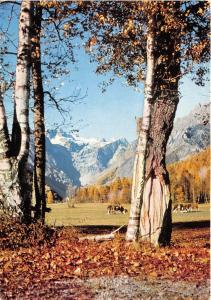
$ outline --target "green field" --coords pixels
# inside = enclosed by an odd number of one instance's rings
[[[120,214],[108,215],[106,210],[108,204],[94,203],[90,203],[76,204],[76,208],[68,208],[67,203],[61,203],[57,204],[47,205],[53,210],[47,214],[46,218],[49,225],[62,226],[62,225],[67,226],[76,225],[80,226],[95,225],[112,225],[117,226],[126,225],[128,222],[129,213],[124,215]],[[200,204],[199,207],[199,211],[195,212],[196,211],[185,213],[173,213],[173,223],[180,222],[205,221],[210,219],[209,204]],[[123,206],[129,210],[129,204]]]

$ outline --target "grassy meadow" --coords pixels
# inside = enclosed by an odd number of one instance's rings
[[[56,204],[47,205],[53,210],[46,215],[46,220],[48,225],[63,226],[69,226],[73,225],[76,226],[99,225],[109,225],[118,226],[124,225],[128,224],[129,212],[125,215],[121,214],[115,214],[107,215],[107,204],[95,203],[82,203],[76,204],[75,208],[69,208],[67,203],[60,203]],[[205,221],[210,219],[209,208],[209,204],[200,204],[199,207],[199,211],[195,211],[186,213],[173,213],[173,223],[180,222]],[[123,206],[129,210],[130,206],[131,205],[127,204]]]

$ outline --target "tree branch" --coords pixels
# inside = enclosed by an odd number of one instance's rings
[[[21,3],[16,1],[4,0],[0,0],[0,5],[3,4],[15,4],[21,6]]]
[[[7,55],[13,55],[17,56],[17,53],[16,52],[6,51],[7,52],[0,53],[0,54]]]
[[[48,95],[50,101],[53,102],[53,103],[57,109],[60,113],[61,114],[66,112],[68,112],[64,110],[61,106],[60,104],[59,106],[59,102],[54,98],[56,97],[53,97],[51,93],[48,91],[43,91],[45,92],[43,93]]]

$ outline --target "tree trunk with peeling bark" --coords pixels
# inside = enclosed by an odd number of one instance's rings
[[[34,179],[35,201],[36,199],[34,219],[37,220],[41,218],[44,223],[45,217],[46,207],[45,184],[45,127],[44,104],[44,97],[42,77],[41,64],[41,51],[40,38],[41,30],[42,8],[36,5],[34,9],[33,24],[32,51],[32,77],[34,92],[34,145],[35,149],[34,168]]]
[[[141,207],[142,207],[144,189],[145,175],[147,149],[149,138],[149,134],[151,123],[151,115],[153,98],[154,88],[154,81],[155,59],[154,55],[155,47],[155,20],[154,16],[151,16],[148,23],[147,42],[147,71],[145,85],[145,91],[144,108],[141,129],[139,134],[137,147],[135,157],[132,186],[131,203],[130,216],[126,236],[126,240],[137,240],[139,236],[140,216]]]
[[[155,245],[167,245],[170,243],[172,226],[171,213],[171,207],[170,188],[169,175],[165,163],[166,147],[169,136],[172,130],[174,118],[178,101],[178,96],[173,99],[168,99],[168,97],[159,98],[161,99],[157,99],[155,104],[151,122],[152,126],[152,129],[150,133],[150,137],[151,143],[149,147],[147,160],[146,161],[146,179],[143,198],[143,204],[141,209],[140,228],[140,236],[145,239],[148,240]]]
[[[143,199],[143,204],[141,209],[140,228],[140,236],[148,240],[155,245],[167,245],[170,243],[172,227],[171,208],[171,200],[169,174],[166,168],[165,158],[166,156],[166,149],[169,137],[173,128],[173,124],[177,107],[179,100],[179,94],[178,90],[180,74],[180,53],[175,51],[175,45],[178,45],[177,36],[176,32],[172,32],[163,36],[161,34],[157,44],[162,50],[161,55],[165,55],[166,59],[164,63],[158,61],[156,68],[155,78],[158,78],[154,105],[153,106],[151,122],[151,128],[149,138],[150,142],[146,162],[146,178]],[[168,72],[165,80],[164,76],[166,70],[166,66],[168,66]],[[162,85],[162,90],[159,89]]]
[[[3,199],[5,206],[10,206],[20,212],[21,210],[25,222],[29,222],[31,213],[30,175],[27,169],[27,163],[29,151],[29,104],[30,82],[30,63],[31,39],[30,35],[31,21],[31,0],[23,0],[21,4],[21,8],[19,22],[19,28],[18,37],[19,37],[17,58],[15,92],[15,100],[14,121],[17,126],[13,126],[12,141],[10,143],[6,121],[5,108],[4,110],[3,100],[1,100],[1,141],[0,150],[2,154],[6,148],[7,150],[0,160],[0,185]]]
[[[151,100],[147,103],[147,95],[145,96],[144,111],[141,129],[139,134],[137,150],[135,158],[132,191],[132,197],[131,210],[126,239],[131,240],[143,239],[148,241],[155,245],[166,245],[170,244],[172,226],[171,209],[170,184],[165,162],[166,149],[167,143],[173,127],[173,123],[179,98],[178,87],[180,75],[180,52],[175,50],[180,43],[177,32],[173,28],[168,32],[163,32],[158,29],[163,26],[165,21],[161,14],[156,16],[156,23],[154,23],[154,33],[156,27],[156,40],[153,44],[149,43],[150,35],[153,29],[148,26],[149,32],[147,38],[147,75],[148,77],[150,56],[153,57],[153,74],[150,79],[155,82],[151,87]],[[150,112],[148,122],[145,121],[146,113],[146,106],[150,107]],[[156,49],[151,49],[151,55],[148,47],[150,44],[155,46]],[[149,84],[146,77],[146,89]]]

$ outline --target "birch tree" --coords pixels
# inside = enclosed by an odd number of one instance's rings
[[[155,26],[154,71],[153,102],[151,106],[151,120],[150,129],[146,144],[146,136],[143,125],[139,137],[134,169],[131,213],[127,235],[127,240],[135,240],[139,237],[149,240],[154,244],[169,244],[171,236],[171,206],[169,178],[165,163],[166,148],[169,136],[172,130],[176,110],[179,99],[179,81],[184,74],[191,73],[197,84],[202,84],[206,74],[206,65],[201,65],[209,61],[209,44],[208,35],[209,31],[208,10],[208,3],[199,1],[193,2],[182,2],[168,1],[158,2],[142,1],[131,3],[117,2],[101,3],[96,3],[88,15],[86,25],[90,31],[90,37],[87,44],[91,56],[98,62],[96,73],[113,72],[112,79],[116,76],[125,77],[129,85],[138,86],[141,81],[146,83],[148,71],[148,50],[146,46],[148,37],[148,18],[157,9]],[[145,144],[145,148],[140,147],[140,137]],[[146,101],[144,107],[144,117],[145,115]],[[88,7],[93,4],[86,3]]]
[[[28,222],[30,219],[31,199],[30,194],[30,182],[27,167],[27,163],[29,151],[29,104],[30,82],[30,62],[31,40],[30,34],[31,22],[31,1],[27,0],[22,0],[19,21],[18,40],[19,38],[18,46],[16,70],[15,95],[14,106],[15,104],[14,114],[15,126],[13,127],[12,138],[10,141],[6,120],[5,110],[1,94],[1,130],[2,134],[0,150],[2,154],[0,164],[0,183],[3,205],[7,207],[13,208],[22,213],[25,221]]]
[[[155,66],[155,57],[154,53],[155,49],[155,15],[150,15],[148,22],[147,43],[146,47],[147,55],[147,68],[145,86],[145,94],[143,116],[141,129],[139,133],[136,152],[135,156],[132,187],[130,215],[126,239],[129,240],[136,238],[137,240],[139,233],[139,229],[141,208],[143,204],[143,198],[145,177],[145,173],[147,152],[147,148],[150,130],[151,122],[152,107],[153,103],[154,86]]]
[[[65,109],[64,105],[77,101],[77,95],[60,98],[55,92],[59,88],[59,84],[55,86],[51,85],[51,81],[55,80],[58,81],[60,77],[68,76],[69,72],[69,63],[75,63],[74,58],[72,41],[65,38],[67,27],[66,21],[61,19],[60,15],[65,6],[65,2],[63,3],[51,1],[36,1],[33,6],[33,19],[32,42],[32,78],[34,94],[34,150],[35,154],[34,161],[34,180],[35,202],[36,200],[34,218],[36,220],[41,219],[44,223],[45,217],[45,212],[50,210],[46,208],[45,181],[45,163],[46,159],[45,144],[45,102],[49,101],[52,106],[63,115],[63,114],[69,117],[69,109]],[[71,37],[75,37],[78,33],[72,20]],[[49,83],[49,86],[45,88],[43,83],[46,79]]]
[[[73,46],[72,41],[65,38],[66,33],[70,26],[59,16],[67,4],[53,1],[37,1],[31,3],[32,8],[31,11],[32,26],[31,31],[31,49],[32,77],[34,101],[34,151],[35,155],[34,164],[34,179],[35,197],[36,203],[34,208],[34,219],[37,220],[41,218],[44,222],[45,216],[45,212],[50,210],[46,209],[45,188],[45,128],[44,105],[44,100],[46,100],[46,104],[53,106],[61,113],[63,118],[65,114],[70,120],[69,111],[69,104],[76,101],[79,97],[79,93],[62,98],[57,95],[56,91],[59,90],[59,80],[61,83],[61,78],[69,75],[69,62],[74,63]],[[17,116],[17,109],[15,105],[14,111],[14,115],[12,135],[12,144],[16,146],[12,148],[11,156],[16,157],[19,153],[21,130]],[[74,20],[74,13],[72,13],[73,18],[69,18],[69,23],[71,23],[71,37],[78,35],[78,31],[76,27],[77,20]],[[10,46],[14,44],[10,39],[8,46],[2,49],[4,55],[16,54],[10,51]],[[48,85],[44,87],[42,83],[46,81]],[[43,47],[41,52],[41,43]],[[54,81],[56,79],[56,86]]]

